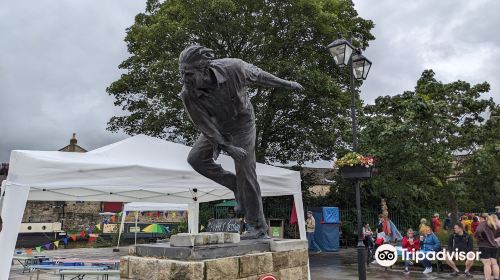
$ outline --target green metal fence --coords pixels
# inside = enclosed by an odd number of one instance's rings
[[[417,212],[405,213],[398,209],[394,210],[389,210],[389,217],[401,233],[405,233],[408,228],[418,229],[421,218],[426,218],[429,224],[434,214],[439,213],[443,226],[446,215],[446,210],[441,209],[435,210],[425,209],[421,209]],[[277,219],[283,219],[285,222],[285,238],[294,238],[298,236],[298,228],[294,225],[290,225],[289,222],[292,210],[292,198],[287,198],[286,200],[280,201],[275,200],[269,201],[264,200],[263,206],[266,218]],[[340,208],[340,217],[342,224],[341,229],[345,238],[355,238],[356,234],[357,218],[356,208]],[[200,216],[200,222],[205,225],[209,218],[215,218],[220,219],[227,218],[227,209],[212,206],[204,207],[205,212],[204,218]],[[369,223],[374,231],[378,221],[380,209],[362,209],[362,224]],[[475,211],[467,211],[470,212],[478,213]]]
[[[424,209],[418,212],[412,213],[411,212],[411,216],[406,216],[397,210],[389,211],[389,219],[395,224],[399,231],[403,232],[410,228],[416,229],[419,226],[421,218],[426,218],[429,224],[431,219],[435,213],[439,214],[443,224],[444,222],[446,210],[432,210]],[[375,230],[373,226],[378,224],[378,217],[381,211],[379,210],[372,210],[362,209],[362,221],[363,225],[367,223],[372,227],[372,230]],[[357,225],[357,213],[355,208],[351,208],[349,209],[340,209],[341,221],[346,222],[350,222],[355,225]]]

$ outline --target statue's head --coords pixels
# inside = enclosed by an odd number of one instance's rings
[[[180,82],[185,85],[187,89],[196,88],[201,88],[206,86],[210,82],[210,78],[209,65],[211,60],[214,59],[214,55],[213,50],[202,46],[197,45],[193,45],[184,49],[181,53],[179,57],[179,62]]]

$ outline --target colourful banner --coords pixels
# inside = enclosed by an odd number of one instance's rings
[[[74,241],[77,241],[79,234],[82,238],[86,236],[86,232],[83,230],[76,234],[72,234],[61,239],[35,247],[36,248],[29,248],[25,249],[25,253],[28,255],[32,255],[34,250],[39,253],[45,250],[58,249],[61,242],[61,241],[66,245],[68,244],[70,239]],[[89,241],[96,241],[99,235],[100,234],[93,234],[91,229],[89,227],[88,231],[89,237]],[[96,228],[100,228],[99,224],[94,227]]]

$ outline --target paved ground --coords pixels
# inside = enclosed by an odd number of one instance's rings
[[[340,252],[315,254],[310,256],[311,276],[313,280],[358,280],[357,267],[357,255],[355,249],[342,249]],[[423,279],[429,280],[440,279],[458,279],[455,277],[449,276],[450,272],[448,271],[439,273],[435,272],[426,275],[422,274],[423,269],[420,265],[415,265],[409,275],[404,275],[402,271],[402,267],[398,267],[393,269],[387,269],[375,264],[371,264],[367,269],[367,279],[384,280],[398,280],[402,279],[406,280]],[[473,279],[483,279],[482,275],[476,274]],[[463,277],[458,277],[460,279],[470,279]]]
[[[356,252],[354,249],[344,249],[339,252],[333,253],[324,253],[310,256],[311,276],[312,280],[354,280],[358,279],[357,275]],[[438,279],[455,279],[454,277],[450,277],[448,272],[436,273],[435,272],[429,275],[423,275],[421,267],[415,267],[409,276],[404,275],[400,269],[387,270],[377,265],[371,265],[367,270],[367,279],[376,279],[391,280],[402,279],[406,280],[421,279],[431,280]],[[125,246],[117,253],[113,252],[111,248],[87,249],[73,249],[50,251],[43,252],[45,256],[56,257],[95,259],[119,259],[119,257],[128,254],[128,250]],[[22,274],[22,267],[16,263],[12,268],[9,279],[30,279],[30,273]],[[41,273],[40,279],[45,280],[60,279],[53,273]],[[474,279],[483,279],[480,275],[476,274]],[[109,280],[115,280],[119,277],[110,277]],[[466,279],[463,276],[459,278]]]

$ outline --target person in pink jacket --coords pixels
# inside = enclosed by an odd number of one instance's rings
[[[409,228],[407,232],[407,236],[403,237],[402,244],[402,248],[406,250],[407,252],[405,258],[406,259],[404,265],[404,273],[407,274],[409,273],[409,265],[413,265],[412,264],[408,259],[410,259],[413,254],[420,249],[420,242],[419,238],[415,238],[413,229]]]

